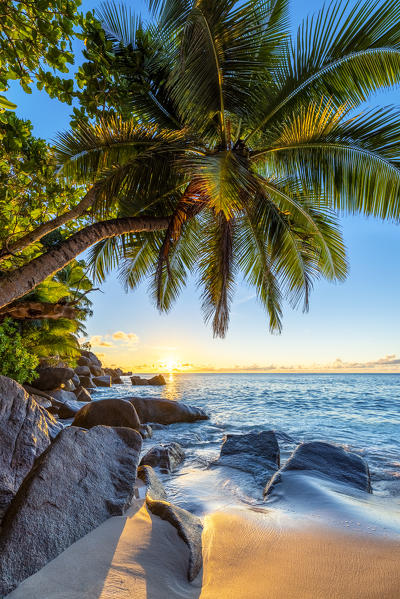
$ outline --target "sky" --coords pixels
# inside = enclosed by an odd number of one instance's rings
[[[242,284],[238,286],[233,304],[229,330],[225,339],[213,339],[211,328],[203,323],[199,295],[195,282],[191,280],[170,313],[160,315],[147,295],[145,284],[134,292],[126,293],[113,273],[99,291],[92,295],[94,315],[87,323],[87,338],[106,366],[116,365],[137,372],[190,372],[194,371],[273,372],[400,372],[400,225],[360,217],[342,218],[343,235],[347,246],[350,271],[346,282],[336,285],[322,281],[316,283],[312,294],[308,313],[285,306],[282,333],[274,336],[269,333],[266,315],[257,302],[253,290]],[[68,129],[71,107],[49,98],[45,93],[34,90],[32,95],[27,95],[14,84],[7,96],[18,105],[17,115],[32,120],[35,134],[51,141],[58,132]],[[322,0],[310,0],[306,3],[291,0],[293,28],[306,16],[322,6]],[[382,105],[400,103],[399,90],[379,94],[372,103]],[[145,14],[143,1],[126,1],[135,12]],[[83,11],[94,9],[100,4],[94,0],[82,0]],[[81,62],[80,47],[76,44],[76,65]]]

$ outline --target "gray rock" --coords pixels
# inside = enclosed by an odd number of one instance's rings
[[[225,466],[243,471],[253,475],[257,483],[264,487],[280,466],[280,455],[279,446],[274,431],[271,430],[258,433],[251,433],[239,435],[228,434],[223,442],[219,459],[209,466]]]
[[[132,385],[141,386],[147,386],[148,382],[147,383],[147,379],[143,379],[142,377],[138,376],[131,376],[131,381]]]
[[[81,403],[77,401],[75,393],[67,391],[60,389],[48,391],[52,398],[52,402],[53,406],[57,409],[59,417],[62,419],[72,418],[82,407]]]
[[[166,383],[165,378],[161,375],[159,374],[149,379],[145,379],[139,376],[132,376],[131,379],[132,385],[143,386],[147,385],[154,386],[159,386],[166,385]]]
[[[137,466],[141,445],[141,437],[137,432],[126,428],[115,428],[99,426],[87,431],[73,427],[64,429],[49,448],[38,458],[33,469],[22,485],[5,517],[0,538],[0,596],[5,595],[15,588],[20,582],[37,571],[71,545],[111,516],[122,515],[130,504],[133,497]]]
[[[161,386],[166,385],[166,381],[163,375],[159,374],[155,376],[149,379],[148,379],[147,383],[148,385]]]
[[[54,389],[60,387],[64,383],[72,378],[75,372],[70,368],[62,367],[39,367],[37,370],[38,374],[38,378],[34,380],[33,385],[36,388],[44,391]]]
[[[91,364],[92,363],[90,359],[84,356],[80,356],[80,357],[77,362],[78,366],[85,366],[89,367]]]
[[[90,363],[99,367],[100,368],[102,367],[102,363],[101,362],[94,353],[86,350],[81,350],[81,356],[86,358],[89,359]]]
[[[79,377],[86,376],[90,377],[91,375],[91,371],[89,366],[78,366],[75,368],[75,372],[78,376]]]
[[[191,583],[200,572],[202,567],[202,534],[203,526],[200,518],[183,509],[173,505],[167,501],[165,490],[151,467],[147,466],[143,466],[138,469],[138,477],[147,485],[146,502],[147,507],[153,514],[158,516],[171,524],[176,528],[178,534],[187,545],[190,551],[188,570],[188,579]]]
[[[153,500],[167,501],[167,495],[165,490],[161,482],[152,467],[144,465],[139,465],[137,472],[137,476],[147,487],[146,491],[146,495],[150,497]]]
[[[91,376],[81,376],[79,377],[80,381],[80,386],[82,386],[86,388],[91,389],[95,388],[95,385],[93,380]]]
[[[24,388],[15,381],[0,375],[0,519],[16,493],[22,482],[33,466],[35,460],[50,444],[52,439],[62,428],[51,415],[36,402],[27,392]]]
[[[185,454],[180,444],[176,442],[172,442],[166,444],[154,446],[141,458],[140,466],[148,465],[154,468],[156,467],[160,468],[160,471],[164,473],[169,473],[176,469],[185,458]]]
[[[77,401],[79,401],[88,402],[92,400],[92,398],[88,390],[82,386],[78,386],[75,390],[74,393],[76,397]]]
[[[66,391],[74,391],[76,387],[72,380],[73,379],[71,379],[62,384],[61,387]]]
[[[52,407],[52,403],[51,400],[39,395],[32,394],[32,397],[42,408],[47,409],[48,409]]]
[[[170,424],[178,422],[193,422],[199,420],[206,420],[209,418],[204,411],[199,408],[189,406],[183,403],[166,399],[154,398],[145,398],[133,397],[128,399],[135,408],[141,423],[148,423],[153,422],[163,424]]]
[[[71,380],[75,386],[75,388],[78,388],[80,385],[80,381],[79,376],[75,373]]]
[[[139,432],[141,435],[143,439],[150,438],[152,437],[153,433],[152,427],[151,426],[147,424],[142,424],[144,425],[140,425]]]
[[[111,378],[108,374],[103,376],[97,376],[93,378],[93,380],[94,384],[98,387],[111,387]]]
[[[96,365],[90,365],[90,372],[93,377],[99,377],[104,376],[104,372],[102,368],[101,368]]]
[[[130,403],[123,400],[115,398],[116,399],[106,399],[92,402],[81,408],[74,418],[72,425],[82,427],[88,429],[98,425],[125,427],[131,428],[139,431],[140,427],[140,422],[135,409]]]
[[[371,493],[372,492],[369,469],[367,464],[360,456],[346,451],[342,448],[328,443],[320,442],[311,442],[301,444],[296,448],[287,462],[275,475],[265,489],[264,496],[267,497],[274,493],[275,489],[283,482],[285,477],[292,472],[300,472],[321,478],[336,483],[346,484],[350,487]]]

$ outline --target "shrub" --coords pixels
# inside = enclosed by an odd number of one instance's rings
[[[17,326],[10,319],[6,319],[0,326],[0,374],[12,378],[20,383],[30,382],[37,376],[35,369],[39,362],[39,358],[29,351],[29,345],[32,340],[27,340],[20,334]]]

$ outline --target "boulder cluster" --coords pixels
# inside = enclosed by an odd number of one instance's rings
[[[82,352],[77,369],[64,366],[40,368],[33,386],[22,386],[12,379],[0,375],[0,597],[7,595],[22,581],[39,570],[73,543],[112,516],[122,515],[132,502],[135,492],[143,438],[152,437],[152,422],[155,427],[176,422],[190,422],[209,418],[203,411],[171,400],[150,398],[106,399],[92,402],[86,386],[118,383],[119,372],[102,369],[100,361],[90,352]],[[193,538],[201,542],[201,522],[189,513],[174,507],[164,499],[161,517],[168,519],[189,546],[192,555]],[[186,457],[178,443],[153,447],[142,459],[142,467],[152,471],[151,465],[165,472],[172,470]],[[191,558],[188,577],[199,571],[199,557]],[[68,427],[62,420],[73,416],[72,424]],[[153,513],[161,509],[154,498]]]

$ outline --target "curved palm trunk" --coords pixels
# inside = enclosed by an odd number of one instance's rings
[[[45,279],[54,274],[69,263],[81,253],[99,241],[108,238],[127,233],[162,230],[168,228],[169,218],[141,217],[129,217],[104,221],[90,225],[79,231],[63,242],[56,248],[45,253],[18,269],[6,274],[0,278],[0,309],[29,292]]]
[[[40,225],[35,230],[31,231],[11,244],[6,244],[4,248],[0,249],[0,262],[23,250],[30,245],[41,239],[44,236],[70,221],[82,215],[86,210],[92,206],[96,198],[96,188],[94,185],[86,194],[82,199],[75,207],[63,214],[51,220]]]

